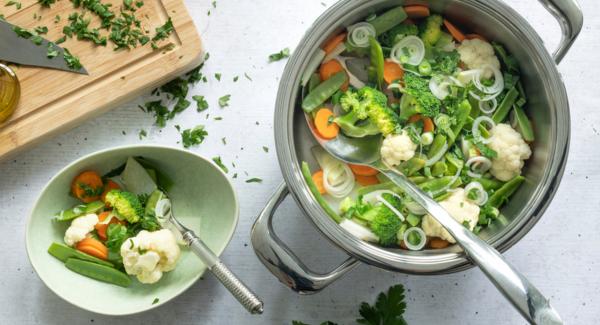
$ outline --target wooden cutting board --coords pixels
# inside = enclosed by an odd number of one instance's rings
[[[148,36],[153,38],[156,28],[163,25],[171,17],[174,29],[169,38],[159,42],[160,49],[154,51],[149,44],[128,50],[113,51],[114,45],[109,41],[106,47],[96,46],[90,42],[71,39],[60,45],[78,57],[88,72],[87,76],[68,72],[29,67],[13,67],[21,83],[21,99],[12,117],[0,125],[0,160],[46,140],[53,136],[66,131],[81,123],[168,81],[178,75],[198,65],[202,59],[202,47],[197,30],[182,0],[144,0],[144,5],[135,12]],[[0,12],[10,23],[30,29],[40,26],[47,26],[49,31],[45,38],[54,41],[62,37],[62,27],[68,24],[68,17],[73,11],[83,12],[81,8],[75,9],[70,0],[59,0],[49,8],[41,7],[36,0],[24,0],[19,11],[14,6],[4,7],[4,3],[0,4]],[[122,0],[102,0],[102,3],[112,3],[111,10],[117,14],[122,6]],[[100,20],[91,12],[86,12],[86,17],[93,18],[90,27],[99,27]],[[57,14],[62,18],[55,24]],[[107,30],[101,30],[101,34],[106,35]]]

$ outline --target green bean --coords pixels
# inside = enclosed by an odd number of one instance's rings
[[[456,139],[456,138],[467,121],[471,110],[471,106],[468,100],[463,100],[458,106],[455,113],[456,123],[452,129],[453,133],[448,141],[448,146],[452,145]]]
[[[499,189],[505,183],[496,179],[480,178],[476,179],[471,180],[479,182],[486,191],[495,190]]]
[[[519,94],[516,88],[512,87],[507,93],[500,104],[498,106],[496,110],[492,116],[492,120],[496,123],[500,123],[506,118],[509,113],[511,108],[513,105]]]
[[[515,192],[524,181],[526,179],[522,176],[517,176],[512,179],[506,183],[492,194],[488,200],[487,204],[493,207],[498,208],[506,201],[508,200],[511,195]]]
[[[446,187],[448,187],[455,177],[451,176],[443,176],[445,177],[435,178],[427,181],[418,185],[421,189],[427,192],[435,192],[440,190]]]
[[[414,157],[400,164],[399,168],[402,173],[407,176],[411,176],[417,172],[424,167],[426,162],[424,159],[418,157]]]
[[[514,105],[513,109],[516,117],[518,128],[525,141],[530,142],[534,141],[534,134],[532,126],[530,121],[521,107]]]
[[[345,71],[341,71],[333,75],[331,78],[330,78],[321,83],[307,95],[304,99],[302,103],[302,107],[305,112],[310,113],[329,98],[346,82],[347,76]]]
[[[393,8],[378,16],[369,22],[375,29],[377,36],[389,30],[402,22],[407,18],[407,14],[402,6],[398,6],[400,7]]]
[[[382,89],[383,84],[384,64],[384,58],[381,46],[377,40],[373,37],[369,37],[370,51],[370,59],[371,67],[374,71],[374,75],[373,77],[379,89]]]
[[[325,211],[336,223],[341,223],[342,219],[330,206],[324,199],[317,188],[312,178],[312,175],[308,163],[302,162],[301,170],[309,189],[319,204]]]
[[[440,133],[438,133],[434,138],[432,143],[429,149],[427,156],[430,159],[440,152],[440,150],[442,150],[447,140],[446,136],[445,136]]]

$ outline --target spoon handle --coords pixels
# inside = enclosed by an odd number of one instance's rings
[[[496,287],[531,324],[563,324],[560,317],[550,304],[548,299],[543,296],[540,291],[531,284],[524,276],[505,260],[500,253],[450,216],[437,202],[427,195],[404,175],[388,170],[381,170],[388,178],[405,191],[413,199],[422,206],[455,238],[457,242],[464,250],[469,258],[482,269],[484,273]]]
[[[263,310],[263,302],[219,259],[193,231],[188,230],[182,233],[183,239],[189,246],[193,252],[197,255],[213,274],[230,292],[251,314],[262,314]]]

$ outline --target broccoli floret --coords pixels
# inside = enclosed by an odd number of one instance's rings
[[[425,20],[424,25],[420,34],[420,36],[426,46],[432,46],[441,38],[442,32],[441,27],[443,23],[443,18],[439,15],[431,15]]]
[[[368,221],[369,227],[373,232],[373,233],[379,237],[379,243],[383,246],[390,246],[397,243],[397,235],[398,231],[401,226],[401,221],[397,215],[385,205],[381,204],[376,206],[362,214],[361,219]]]
[[[346,135],[353,137],[362,137],[375,134],[382,133],[386,135],[394,132],[398,123],[397,115],[387,105],[387,96],[383,93],[371,87],[362,87],[359,91],[355,92],[351,90],[347,91],[340,99],[340,104],[344,110],[350,112],[334,120]]]
[[[397,25],[388,31],[378,37],[382,46],[388,47],[392,47],[403,38],[407,36],[416,36],[419,34],[418,27],[414,24],[401,24]]]
[[[401,108],[400,118],[404,120],[417,113],[419,113],[429,117],[434,117],[439,114],[441,107],[441,101],[433,95],[429,87],[429,83],[428,79],[422,78],[411,73],[405,73],[403,78],[405,86],[404,93],[410,95],[410,101],[405,103],[404,107]]]
[[[457,69],[460,58],[460,54],[455,50],[448,52],[444,51],[434,50],[435,54],[435,61],[433,66],[433,70],[447,75],[452,75]]]
[[[130,223],[135,223],[139,221],[144,212],[144,210],[137,196],[133,193],[119,190],[112,190],[107,193],[105,201],[107,203],[115,209],[118,215],[126,219]]]

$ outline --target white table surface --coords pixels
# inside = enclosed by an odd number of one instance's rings
[[[477,269],[445,276],[413,276],[391,273],[363,265],[318,295],[298,296],[279,283],[256,258],[249,243],[249,230],[256,216],[282,179],[274,148],[272,121],[275,95],[284,62],[267,64],[267,56],[285,47],[294,48],[310,23],[334,1],[304,0],[271,1],[267,0],[217,1],[217,8],[212,10],[209,0],[186,0],[187,4],[202,35],[205,47],[211,54],[204,70],[210,76],[219,71],[224,76],[219,83],[211,76],[209,84],[197,84],[189,94],[203,94],[209,99],[211,120],[207,121],[191,108],[162,130],[152,127],[153,118],[136,107],[144,98],[131,102],[12,159],[0,163],[0,306],[0,324],[151,324],[167,323],[188,324],[289,324],[296,319],[315,324],[326,319],[349,325],[357,316],[358,305],[364,300],[373,301],[376,294],[399,282],[407,287],[408,307],[406,317],[410,324],[521,324],[525,323]],[[27,259],[24,243],[25,223],[32,204],[49,178],[74,159],[101,149],[123,144],[154,143],[178,146],[179,137],[173,124],[191,127],[199,123],[206,124],[209,134],[205,143],[190,150],[210,157],[221,155],[226,163],[236,161],[236,172],[265,179],[262,184],[246,184],[243,177],[234,180],[241,203],[240,222],[233,239],[222,257],[265,301],[265,313],[261,316],[249,316],[210,275],[173,301],[143,314],[117,318],[103,316],[80,310],[64,301],[48,290],[34,273]],[[599,220],[600,156],[600,89],[598,85],[600,70],[600,18],[595,0],[580,0],[583,10],[588,13],[583,30],[578,40],[559,68],[564,77],[571,104],[572,132],[571,151],[562,183],[550,207],[537,226],[505,255],[519,269],[548,296],[568,324],[600,324],[600,224]],[[345,255],[319,235],[291,200],[287,200],[280,211],[277,226],[283,238],[314,268],[324,271],[344,259]],[[558,42],[559,30],[556,23],[537,1],[509,0],[510,4],[525,16],[552,49]],[[222,110],[216,105],[217,97],[232,93],[230,107]],[[137,139],[140,128],[148,129],[149,136],[142,140]],[[252,77],[253,83],[242,77],[245,71]],[[213,121],[212,116],[224,116],[223,121]],[[236,84],[231,79],[236,75],[241,77]],[[221,143],[221,137],[227,137],[227,146]],[[266,154],[261,146],[268,146],[271,150]]]

